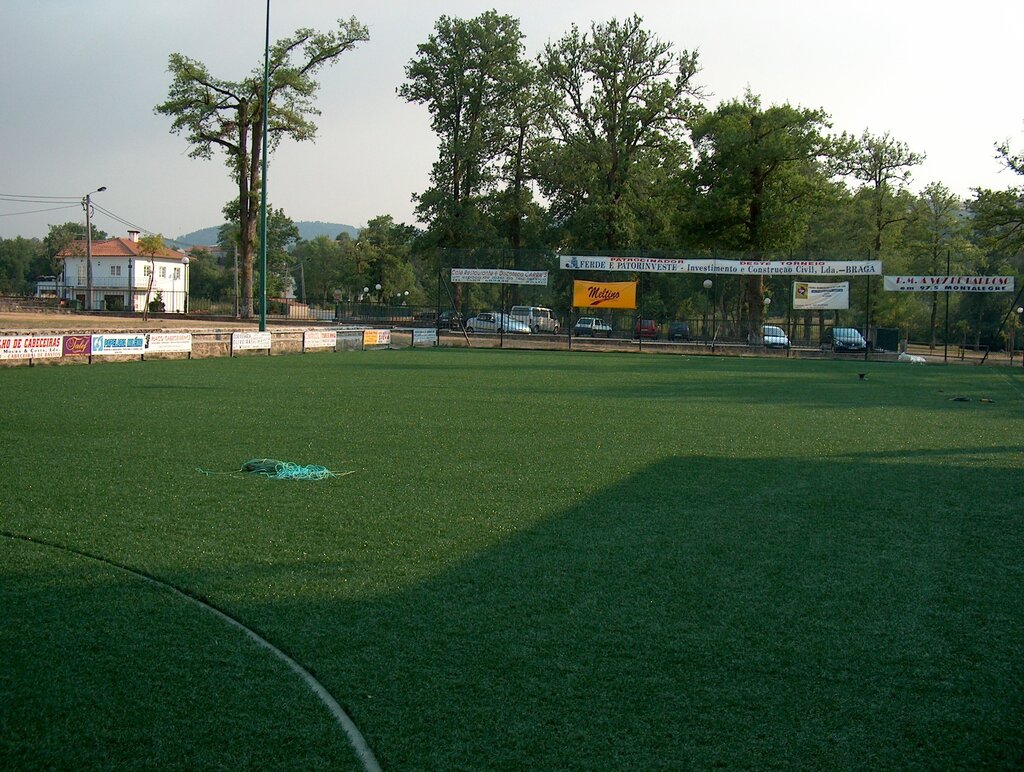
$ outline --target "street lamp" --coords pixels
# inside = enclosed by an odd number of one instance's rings
[[[106,186],[102,186],[87,194],[82,198],[82,203],[86,216],[86,264],[87,286],[86,310],[92,310],[93,281],[91,259],[91,216],[92,212],[91,197],[92,193],[102,192],[106,190]]]
[[[715,311],[715,307],[711,304],[710,297],[710,291],[713,286],[713,282],[709,277],[703,281],[703,285],[705,292],[706,303],[705,306],[704,322],[705,334],[705,344],[707,345],[709,339],[707,325],[707,309],[710,304],[712,308],[712,315],[713,319],[712,323],[712,327],[716,326],[714,317]],[[713,337],[711,337],[712,348],[714,344]]]
[[[189,285],[188,274],[188,267],[190,260],[187,255],[182,257],[183,275],[184,282],[183,289],[183,294],[182,313],[187,315],[188,303],[188,289]]]
[[[1016,335],[1016,326],[1024,320],[1024,306],[1019,306],[1015,309],[1017,316],[1014,320],[1017,324],[1014,324],[1011,329],[1010,358],[1010,363],[1012,367],[1012,361],[1014,346],[1014,342]],[[1022,367],[1024,367],[1024,347],[1022,347]]]
[[[764,342],[764,328],[768,320],[769,311],[772,300],[771,298],[766,296],[763,300],[764,308],[761,329],[759,337],[760,337],[763,345]]]

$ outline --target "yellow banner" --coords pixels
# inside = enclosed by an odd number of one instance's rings
[[[365,329],[363,332],[363,346],[375,346],[390,345],[391,341],[390,330],[386,329]]]
[[[637,282],[624,282],[602,283],[574,280],[573,299],[573,306],[578,308],[589,307],[595,307],[625,309],[637,309],[636,295],[637,291]]]

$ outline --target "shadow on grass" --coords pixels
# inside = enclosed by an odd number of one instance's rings
[[[279,547],[279,535],[254,533],[253,563],[181,573],[180,583],[213,598],[312,670],[344,705],[386,769],[572,769],[1013,767],[1023,762],[1024,658],[1020,502],[1024,486],[1019,470],[932,463],[689,457],[663,460],[429,579],[411,585],[393,581],[396,567],[349,560],[378,541],[424,538],[411,528],[419,512],[397,512],[389,522],[367,522],[357,542],[316,537],[317,561],[259,565]],[[112,581],[109,591],[52,567],[27,565],[21,611],[5,634],[5,650],[17,652],[10,688],[28,694],[18,664],[40,670],[76,655],[72,677],[91,690],[89,701],[71,701],[60,681],[50,683],[56,694],[38,697],[45,715],[82,718],[86,735],[101,715],[100,737],[121,736],[117,721],[129,721],[128,737],[141,737],[159,712],[141,720],[117,714],[145,697],[122,692],[193,638],[218,640],[172,611],[159,612]],[[197,696],[191,710],[210,730],[192,742],[215,744],[238,729],[229,723],[259,714],[261,730],[276,738],[276,721],[317,724],[308,711],[274,703],[281,676],[260,671],[263,654],[214,654],[202,671],[221,684],[223,673],[251,670],[252,693],[232,696],[226,709],[212,692]],[[55,645],[36,629],[41,608],[51,630],[65,616],[88,628],[100,608],[122,620],[114,630],[131,631],[141,618],[166,617],[150,650],[138,635],[69,635]],[[243,732],[252,764],[326,765],[333,757],[307,756],[309,736],[289,739],[273,754]],[[150,689],[172,689],[169,727],[188,726],[173,693],[187,705],[194,688],[185,659],[165,676],[139,680]],[[61,735],[6,707],[3,726],[56,743]],[[179,761],[173,732],[147,751],[157,767]],[[353,601],[340,587],[347,579],[378,590],[375,596]],[[139,762],[131,744],[107,750],[116,763]],[[337,574],[335,593],[324,595],[323,571]],[[30,756],[23,746],[15,761],[53,761],[58,755]],[[137,658],[138,666],[124,673],[115,664]],[[434,535],[446,524],[426,524]]]
[[[1012,765],[1024,761],[1021,718],[1024,671],[1020,498],[1024,491],[1019,473],[925,466],[689,458],[661,462],[552,520],[545,521],[436,578],[388,596],[353,604],[284,604],[269,613],[282,635],[306,627],[309,638],[293,640],[341,695],[386,768],[672,768],[979,767]],[[853,500],[841,480],[852,474],[874,481]]]

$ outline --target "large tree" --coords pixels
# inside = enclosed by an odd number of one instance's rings
[[[431,240],[439,247],[463,249],[486,243],[485,233],[489,230],[481,210],[482,197],[493,189],[499,172],[495,163],[507,146],[511,129],[515,124],[515,106],[531,77],[523,56],[522,36],[518,19],[491,10],[469,20],[440,16],[429,39],[417,47],[417,54],[406,67],[407,81],[399,87],[398,94],[408,101],[427,105],[438,141],[438,157],[431,170],[431,187],[417,196],[417,215],[427,224]]]
[[[748,92],[743,99],[726,102],[713,111],[702,114],[692,123],[692,139],[698,156],[688,178],[691,192],[684,219],[684,229],[690,241],[707,248],[737,250],[754,259],[763,259],[772,251],[797,249],[802,243],[812,211],[810,204],[818,198],[835,198],[828,179],[837,171],[835,161],[846,149],[843,138],[836,139],[827,135],[828,117],[822,110],[801,108],[785,104],[763,108],[758,97]],[[753,275],[746,280],[742,305],[752,336],[759,329],[764,297],[764,278]]]
[[[274,44],[269,52],[268,125],[263,122],[264,82],[262,65],[244,80],[232,81],[213,77],[202,63],[177,53],[170,55],[169,68],[172,78],[167,100],[156,107],[156,112],[173,117],[172,132],[184,135],[191,148],[190,156],[209,159],[217,148],[223,151],[239,192],[239,250],[243,298],[253,298],[253,257],[260,206],[262,148],[265,132],[270,151],[286,136],[299,141],[310,139],[315,135],[316,127],[309,118],[318,114],[313,98],[319,86],[316,74],[358,43],[369,39],[367,28],[354,18],[339,20],[337,30],[322,33],[305,27]],[[248,300],[242,307],[242,315],[249,319],[254,311]]]
[[[685,120],[692,110],[692,99],[699,95],[692,82],[698,70],[696,52],[680,51],[643,28],[642,19],[635,15],[624,21],[612,20],[603,24],[592,24],[589,32],[582,32],[575,26],[559,41],[547,45],[539,58],[541,77],[555,100],[549,117],[556,133],[536,162],[537,175],[557,217],[575,230],[577,244],[584,247],[613,249],[632,246],[641,235],[639,209],[656,191],[650,180],[667,158],[676,160],[685,134]]]

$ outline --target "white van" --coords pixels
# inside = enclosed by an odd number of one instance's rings
[[[518,305],[512,306],[510,314],[513,318],[528,325],[532,333],[547,333],[558,334],[560,327],[558,321],[550,308]]]

